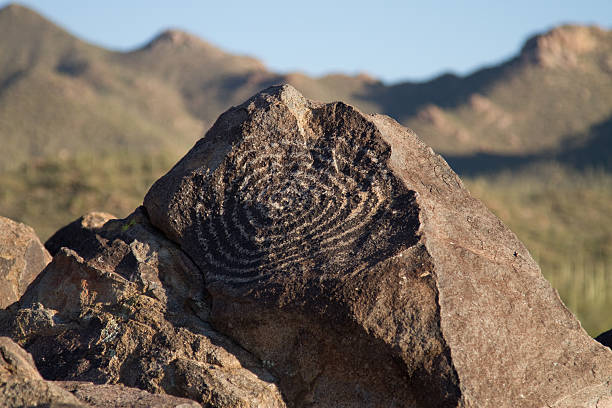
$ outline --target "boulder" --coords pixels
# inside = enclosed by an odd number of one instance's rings
[[[40,406],[61,407],[65,408],[76,407],[104,408],[109,406],[118,407],[145,408],[179,408],[200,407],[200,405],[190,400],[167,395],[153,394],[137,389],[108,384],[102,385],[80,382],[61,382],[45,381],[40,375],[35,366],[31,355],[7,337],[0,337],[0,406],[7,408],[11,407]]]
[[[85,382],[73,382],[68,381],[55,383],[94,408],[118,407],[133,408],[201,408],[201,405],[191,400],[163,394],[152,394],[142,390],[115,384],[96,384]]]
[[[81,217],[60,229],[45,242],[45,247],[53,257],[55,256],[63,246],[70,248],[83,245],[85,242],[95,238],[98,231],[109,221],[118,218],[111,214],[103,212],[91,212]]]
[[[612,394],[612,352],[589,337],[546,280],[522,242],[478,200],[473,198],[450,167],[412,132],[385,115],[366,115],[341,102],[325,104],[309,101],[288,85],[269,88],[220,116],[210,131],[164,176],[154,184],[143,201],[152,224],[179,245],[203,274],[212,326],[258,357],[276,378],[288,406],[297,407],[540,407],[599,406]]]
[[[9,310],[0,331],[23,344],[32,355],[43,377],[50,380],[88,382],[96,384],[120,384],[154,393],[164,393],[196,400],[208,407],[285,407],[274,380],[262,362],[210,326],[208,297],[201,274],[190,259],[174,244],[163,237],[149,223],[145,211],[139,209],[125,219],[107,221],[89,240],[74,242],[60,240],[58,253],[16,305]],[[71,390],[78,396],[102,392],[87,385],[70,383]],[[92,395],[85,400],[98,403],[99,397]]]
[[[50,261],[51,257],[40,241],[32,228],[0,216],[0,283],[0,310],[5,308],[19,299],[29,285]]]
[[[0,336],[0,406],[6,408],[36,406],[59,406],[68,408],[73,407],[89,407],[83,403],[69,392],[55,384],[44,380],[37,371],[31,356],[9,338]]]

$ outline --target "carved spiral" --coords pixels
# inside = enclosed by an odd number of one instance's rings
[[[237,282],[247,282],[272,274],[306,273],[312,271],[329,273],[350,272],[375,263],[403,247],[415,243],[418,224],[413,192],[406,189],[385,166],[390,150],[372,134],[361,135],[359,143],[354,143],[354,137],[341,129],[311,138],[297,129],[294,138],[271,136],[265,139],[246,136],[214,173],[207,175],[196,210],[196,228],[207,279],[222,279]]]

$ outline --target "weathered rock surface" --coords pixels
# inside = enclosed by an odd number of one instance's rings
[[[0,337],[0,408],[35,406],[60,407],[68,408],[77,407],[103,408],[108,407],[153,408],[178,408],[201,407],[195,402],[187,399],[166,395],[149,393],[138,389],[115,385],[97,385],[92,383],[78,382],[56,382],[43,380],[36,368],[32,356],[7,337]]]
[[[100,231],[106,222],[118,218],[111,214],[103,212],[91,212],[81,217],[60,229],[44,243],[45,247],[53,257],[55,256],[63,246],[71,248],[82,245],[82,243],[95,238],[97,233]]]
[[[166,393],[196,400],[208,407],[281,407],[285,405],[272,377],[259,360],[211,328],[208,321],[210,312],[202,275],[187,256],[174,244],[163,237],[149,224],[146,214],[140,208],[126,219],[108,221],[85,241],[68,239],[59,243],[60,251],[18,303],[6,311],[0,331],[19,341],[33,356],[39,370],[46,379],[100,383],[121,384],[155,393]],[[86,394],[91,387],[78,385],[75,392],[77,396]],[[97,396],[86,400],[97,404]]]
[[[6,408],[13,407],[45,406],[78,407],[87,407],[88,405],[83,403],[77,398],[54,383],[44,380],[37,371],[31,356],[20,347],[7,337],[0,337],[0,407]]]
[[[40,241],[32,228],[4,217],[0,217],[0,309],[5,308],[20,298],[29,285],[50,261],[51,257]]]
[[[102,384],[96,384],[85,382],[68,382],[56,382],[57,385],[70,392],[81,400],[87,403],[90,407],[101,408],[111,407],[118,408],[201,408],[201,405],[188,399],[162,394],[152,394],[145,391],[120,385]]]
[[[211,129],[175,167],[149,190],[144,203],[152,223],[183,248],[204,275],[213,325],[265,362],[278,379],[287,405],[298,407],[451,407],[538,407],[601,406],[612,393],[612,352],[589,337],[562,303],[518,238],[465,189],[447,164],[411,132],[386,116],[367,116],[342,103],[320,104],[305,100],[295,89],[285,86],[270,88],[222,115]]]

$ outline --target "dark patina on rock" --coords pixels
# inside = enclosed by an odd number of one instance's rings
[[[86,242],[96,238],[97,232],[101,231],[102,227],[109,221],[118,218],[111,214],[102,212],[93,212],[86,214],[55,232],[45,243],[45,247],[53,257],[56,255],[62,247],[67,247],[73,249],[77,247],[86,248]]]
[[[92,383],[78,382],[59,382],[47,381],[42,378],[36,368],[32,356],[7,337],[0,337],[0,406],[4,408],[15,408],[30,407],[85,408],[127,407],[136,408],[195,408],[201,406],[195,402],[187,399],[167,395],[153,394],[138,389],[115,385],[97,385]]]
[[[38,372],[30,355],[10,339],[6,337],[0,337],[0,406],[7,408],[49,406],[53,406],[69,408],[85,408],[89,406],[59,386],[42,378]]]
[[[305,99],[290,85],[267,89],[241,105],[226,112],[184,158],[149,190],[144,203],[153,224],[180,245],[203,273],[212,304],[211,316],[214,326],[260,358],[279,379],[284,398],[290,406],[346,407],[353,406],[477,406],[482,407],[593,406],[612,392],[612,352],[591,339],[561,302],[519,239],[467,191],[447,163],[408,130],[384,115],[366,115],[343,103],[320,104]]]

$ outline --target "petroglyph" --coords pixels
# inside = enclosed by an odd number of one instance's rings
[[[269,134],[246,135],[214,172],[201,174],[203,180],[196,207],[196,230],[207,272],[207,279],[229,279],[235,282],[247,282],[269,274],[284,273],[299,273],[305,269],[319,270],[325,265],[325,273],[349,273],[371,265],[416,242],[417,216],[414,194],[397,181],[386,166],[391,149],[380,141],[373,126],[364,120],[360,124],[361,134],[352,134],[343,125],[333,129],[323,126],[329,116],[345,116],[344,122],[354,121],[357,113],[347,105],[337,104],[315,109],[308,125],[296,126],[292,136]]]

